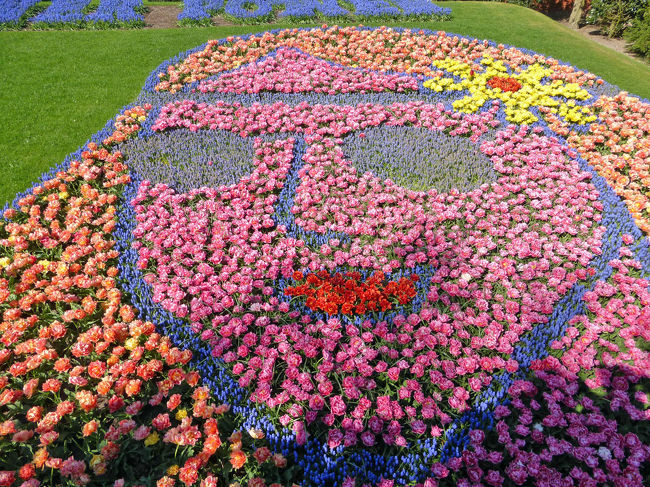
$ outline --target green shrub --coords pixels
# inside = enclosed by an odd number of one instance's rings
[[[635,19],[631,27],[626,31],[625,36],[631,43],[629,47],[633,52],[636,52],[650,59],[650,6],[648,6],[642,19]]]
[[[632,23],[636,19],[641,19],[645,10],[648,5],[648,0],[592,0],[586,19],[587,24],[599,25],[608,36],[613,37],[619,37]]]
[[[505,3],[513,4],[518,5],[525,7],[533,8],[533,5],[537,2],[534,0],[487,0],[489,1]]]

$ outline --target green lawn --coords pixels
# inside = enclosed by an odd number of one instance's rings
[[[282,24],[271,25],[124,31],[34,31],[0,32],[0,199],[3,203],[13,198],[14,194],[27,188],[46,169],[62,161],[65,156],[79,147],[123,107],[135,99],[149,73],[161,62],[179,52],[196,46],[209,39],[287,26]],[[389,25],[449,31],[524,47],[571,63],[596,74],[628,91],[650,98],[650,66],[626,57],[599,45],[531,10],[509,4],[476,2],[449,2],[440,4],[453,8],[454,20],[447,22],[413,23],[389,23]]]

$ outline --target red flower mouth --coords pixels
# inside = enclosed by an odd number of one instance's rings
[[[285,294],[294,297],[306,297],[305,305],[312,311],[321,311],[330,316],[339,314],[348,315],[362,315],[368,312],[384,312],[392,309],[394,305],[404,305],[409,303],[417,294],[414,283],[420,278],[414,273],[410,278],[403,277],[396,281],[388,281],[383,272],[377,272],[363,281],[360,272],[335,273],[331,275],[326,269],[317,273],[305,275],[300,272],[294,272],[292,277],[300,284],[285,288]]]
[[[522,88],[522,84],[517,80],[513,78],[509,77],[500,77],[496,76],[491,78],[487,81],[487,86],[493,89],[498,88],[505,92],[514,92],[518,91]]]

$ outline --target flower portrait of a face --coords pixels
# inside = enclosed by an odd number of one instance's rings
[[[556,457],[566,454],[615,473],[613,460],[629,452],[638,474],[645,441],[604,418],[603,408],[647,420],[647,329],[650,324],[650,254],[638,181],[648,154],[642,140],[644,104],[594,76],[533,52],[461,36],[404,29],[323,26],[319,28],[288,29],[211,41],[161,64],[148,78],[139,97],[80,153],[82,161],[70,160],[43,197],[41,188],[7,212],[55,222],[48,231],[8,224],[12,237],[1,240],[19,256],[0,263],[12,277],[22,265],[36,265],[19,286],[41,285],[44,295],[60,292],[38,276],[49,272],[57,286],[77,281],[83,292],[55,294],[71,306],[40,339],[65,335],[65,327],[102,309],[105,332],[96,324],[72,350],[73,357],[93,357],[95,342],[105,351],[117,340],[106,361],[95,360],[85,369],[107,395],[113,386],[119,392],[104,401],[113,410],[167,407],[137,433],[146,446],[169,442],[205,464],[220,446],[215,411],[237,424],[229,438],[229,469],[244,472],[247,464],[241,437],[269,442],[255,449],[256,461],[293,462],[308,485],[394,485],[383,480],[430,486],[465,467],[476,484],[503,485],[502,471],[484,469],[508,459],[507,476],[520,486],[534,475],[561,482],[563,464],[552,470]],[[148,405],[125,405],[123,397],[136,398],[146,380],[166,371]],[[50,249],[71,241],[58,261],[26,255],[34,238]],[[180,471],[189,486],[199,478],[193,464],[166,471],[169,479]],[[83,411],[90,412],[104,399],[76,390]],[[181,407],[183,395],[171,390],[185,381],[192,387],[193,407]],[[57,372],[76,371],[69,384],[84,388],[81,370],[59,360]],[[80,195],[93,201],[86,209],[64,181],[81,178]],[[166,354],[149,366],[135,365],[145,351]],[[13,297],[0,278],[0,297],[27,308],[24,298]],[[127,420],[109,431],[114,440],[132,424]],[[95,284],[106,303],[83,294]],[[86,219],[95,230],[78,230],[76,221]],[[194,370],[187,375],[175,366],[181,362]],[[81,280],[69,275],[82,269],[88,274]],[[19,374],[27,362],[11,366]]]

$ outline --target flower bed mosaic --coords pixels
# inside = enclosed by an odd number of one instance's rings
[[[0,485],[96,484],[101,485],[335,485],[339,486],[456,485],[643,485],[650,474],[649,404],[650,256],[647,210],[648,102],[624,93],[595,76],[536,53],[441,32],[325,27],[317,29],[292,29],[212,41],[162,64],[148,79],[138,100],[7,209],[0,224],[0,363],[4,373],[0,380]]]

